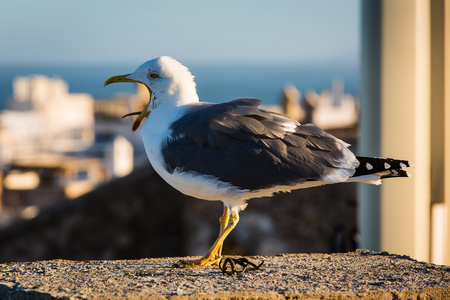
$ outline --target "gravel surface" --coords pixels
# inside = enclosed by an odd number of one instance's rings
[[[171,266],[181,258],[167,258],[107,261],[80,261],[58,260],[0,264],[0,299],[115,299],[119,298],[140,299],[232,298],[237,299],[261,298],[280,299],[313,299],[317,298],[330,299],[359,299],[363,297],[373,299],[450,299],[450,267],[419,262],[406,256],[395,255],[359,250],[353,253],[339,254],[287,254],[272,256],[259,256],[247,257],[251,262],[265,262],[260,270],[249,270],[238,276],[224,275],[217,266],[205,268],[176,269]]]

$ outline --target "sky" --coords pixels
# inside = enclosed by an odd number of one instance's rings
[[[77,1],[43,0],[38,1],[12,0],[0,0],[0,64],[108,64],[115,63],[138,64],[160,55],[170,55],[183,62],[209,64],[221,64],[238,63],[257,64],[328,63],[357,64],[359,56],[359,0],[247,0],[207,1],[191,0],[153,1],[81,0]]]

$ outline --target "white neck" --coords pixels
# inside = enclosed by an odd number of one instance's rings
[[[173,89],[169,91],[173,96],[176,100],[176,101],[175,105],[178,106],[192,103],[197,102],[199,102],[199,98],[197,93],[196,91],[195,84],[191,84],[193,85],[183,85],[176,89]]]
[[[161,106],[169,106],[176,107],[188,104],[199,102],[199,98],[196,91],[195,86],[191,87],[191,88],[184,86],[184,88],[180,90],[181,89],[172,89],[160,92],[157,92],[152,95],[152,109],[155,109]]]
[[[152,96],[153,104],[153,109],[163,105],[167,105],[175,107],[192,103],[199,102],[199,98],[196,91],[196,87],[195,83],[192,78],[186,77],[177,78],[170,82],[169,86],[165,86],[158,90],[155,90]]]

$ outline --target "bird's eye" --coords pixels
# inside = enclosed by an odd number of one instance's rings
[[[150,78],[157,79],[155,78],[159,78],[159,75],[156,73],[150,73]]]

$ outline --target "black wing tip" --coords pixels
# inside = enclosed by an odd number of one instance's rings
[[[411,177],[411,174],[403,170],[414,165],[411,161],[380,157],[358,157],[357,157],[361,165],[357,169],[354,176],[358,176],[372,174],[381,173],[382,178],[397,177]]]

